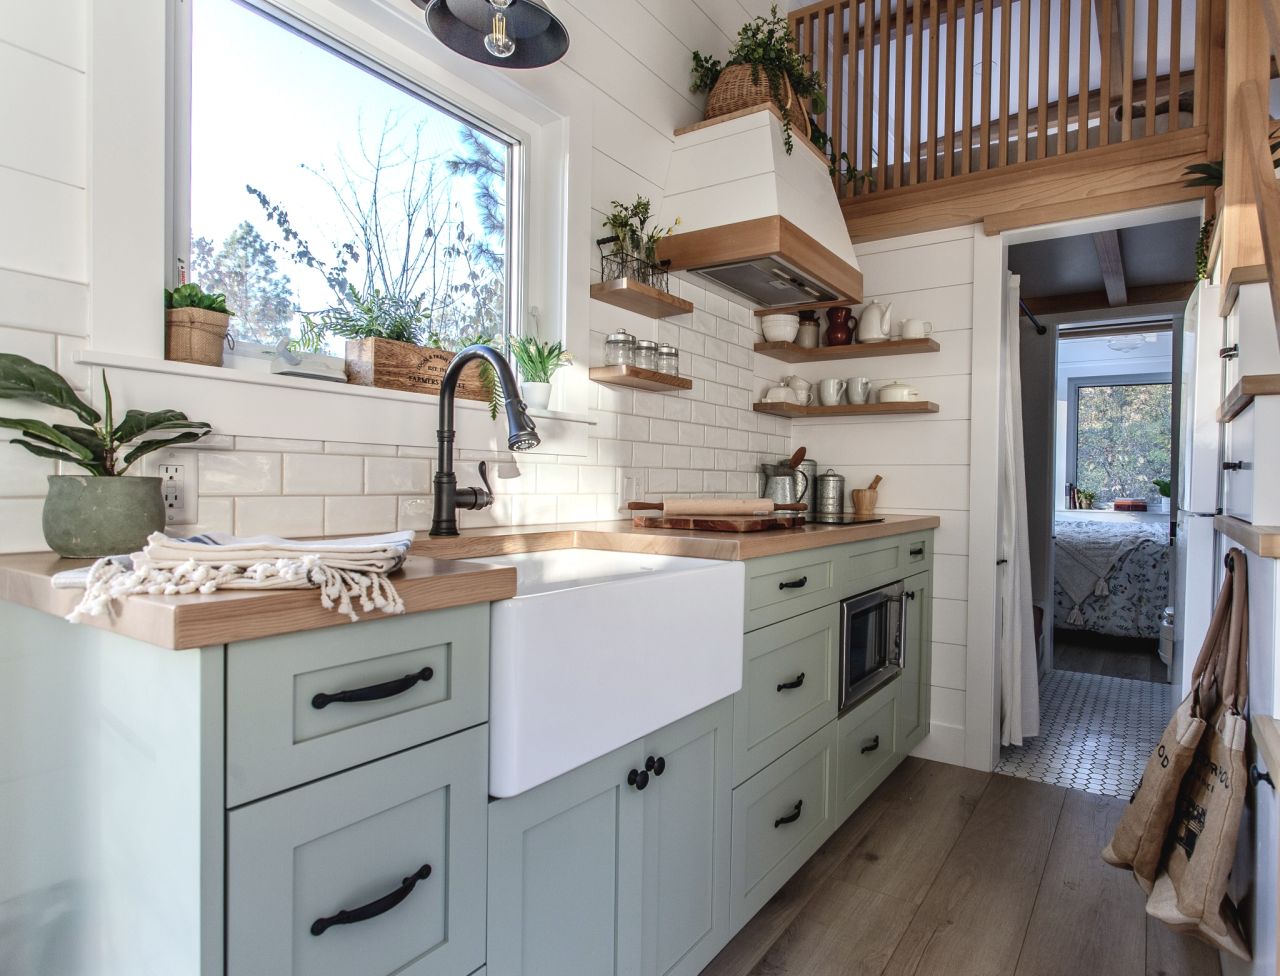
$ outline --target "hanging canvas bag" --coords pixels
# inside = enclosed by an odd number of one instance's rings
[[[1191,934],[1246,961],[1251,958],[1235,906],[1227,894],[1228,877],[1235,859],[1238,836],[1248,784],[1245,753],[1247,735],[1248,635],[1247,561],[1241,550],[1233,549],[1227,556],[1233,582],[1232,606],[1228,637],[1228,653],[1217,676],[1220,694],[1179,793],[1177,810],[1161,868],[1147,902],[1147,913],[1178,930]]]
[[[1148,894],[1152,891],[1174,817],[1181,786],[1206,727],[1202,687],[1206,678],[1216,678],[1216,665],[1226,657],[1234,578],[1228,574],[1218,600],[1209,628],[1193,669],[1190,692],[1177,708],[1145,767],[1143,775],[1102,856],[1107,863],[1133,871],[1135,878]]]

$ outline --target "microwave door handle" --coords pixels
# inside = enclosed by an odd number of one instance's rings
[[[907,623],[907,601],[910,594],[904,592],[900,597],[896,598],[899,610],[899,625],[895,643],[896,660],[892,662],[900,669],[905,667],[905,654]]]

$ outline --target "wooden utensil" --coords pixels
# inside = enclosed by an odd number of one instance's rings
[[[787,463],[793,470],[798,468],[805,458],[807,449],[802,445],[791,457]]]
[[[767,516],[776,511],[805,512],[808,506],[804,503],[777,503],[769,499],[673,499],[662,501],[631,501],[626,506],[629,511],[660,510],[668,515],[681,516]]]
[[[874,491],[877,489],[882,480],[882,476],[876,475],[872,482],[870,484],[867,490]]]

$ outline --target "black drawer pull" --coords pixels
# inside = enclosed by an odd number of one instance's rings
[[[405,693],[420,682],[426,682],[433,678],[434,672],[431,667],[425,667],[419,671],[394,680],[358,689],[330,693],[318,693],[311,700],[312,708],[321,709],[332,703],[358,703],[386,699]]]
[[[1239,343],[1220,348],[1219,353],[1220,358],[1225,359],[1233,359],[1238,358],[1239,352]]]
[[[796,580],[781,582],[777,585],[779,589],[794,589],[803,588],[807,583],[807,576],[804,576]]]
[[[781,826],[793,823],[800,818],[803,801],[798,799],[793,809],[793,812],[775,820],[774,825],[775,829]]]
[[[1261,782],[1265,783],[1275,789],[1275,784],[1269,772],[1268,771],[1260,770],[1256,763],[1250,765],[1248,771],[1250,783],[1256,787]]]
[[[394,891],[361,907],[349,910],[343,910],[331,916],[319,918],[312,923],[310,931],[313,936],[320,936],[331,926],[351,924],[371,919],[390,911],[404,901],[414,889],[419,881],[427,879],[433,873],[430,864],[425,864],[412,875],[402,880],[401,886]]]
[[[651,773],[656,777],[661,777],[666,770],[667,766],[665,757],[656,757],[650,756],[646,759],[645,766],[645,770]]]
[[[864,754],[878,750],[880,743],[880,738],[877,734],[872,740],[870,744],[865,745],[860,748],[860,753]]]
[[[796,678],[791,681],[777,684],[777,692],[794,689],[801,687],[805,679],[805,673],[801,672]]]
[[[1221,464],[1224,471],[1238,471],[1243,470],[1245,466],[1245,462],[1241,461],[1225,461]]]
[[[909,555],[913,557],[923,556],[925,553],[925,546],[921,544],[913,546],[909,549]]]
[[[650,776],[648,771],[633,769],[628,772],[627,783],[638,791],[643,791],[649,783]]]

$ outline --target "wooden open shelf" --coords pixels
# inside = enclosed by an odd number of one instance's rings
[[[595,382],[656,392],[670,392],[674,390],[691,390],[693,384],[691,379],[672,375],[640,367],[623,365],[596,367],[589,369],[589,378]]]
[[[1261,395],[1280,395],[1280,374],[1253,374],[1242,376],[1221,405],[1218,412],[1218,420],[1223,423],[1230,422],[1252,403],[1255,397]]]
[[[653,318],[667,318],[677,315],[691,313],[694,309],[693,303],[631,278],[623,278],[591,284],[591,298]]]
[[[793,342],[759,342],[755,344],[754,351],[769,358],[789,363],[823,362],[894,355],[938,352],[940,344],[932,338],[890,340],[877,343],[855,343],[831,346],[823,346],[812,349],[804,348]]]
[[[793,419],[816,417],[849,417],[937,413],[940,408],[938,404],[930,401],[908,401],[902,402],[853,405],[810,406],[787,403],[759,402],[753,405],[754,411]]]

